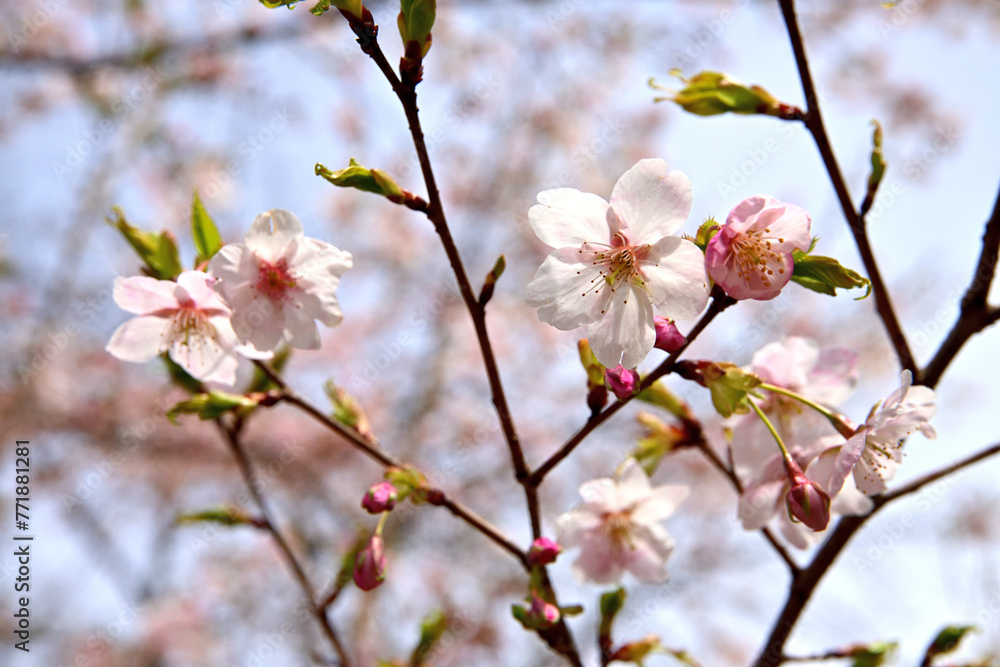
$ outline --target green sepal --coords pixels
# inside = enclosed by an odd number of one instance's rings
[[[604,386],[605,382],[605,368],[597,359],[587,339],[581,339],[578,343],[579,358],[587,374],[589,387]]]
[[[253,525],[259,527],[263,526],[261,520],[251,517],[236,506],[228,504],[195,512],[178,514],[173,522],[180,524],[207,522],[217,523],[228,526],[239,525]]]
[[[704,253],[712,238],[717,234],[721,227],[714,217],[709,217],[701,224],[694,237],[684,236],[697,245]]]
[[[944,655],[952,652],[958,648],[958,646],[967,633],[977,631],[976,626],[949,626],[942,629],[926,650],[924,664],[930,664],[932,659],[940,655]]]
[[[395,181],[386,172],[376,169],[368,169],[357,162],[354,158],[350,158],[348,167],[335,171],[331,171],[319,162],[315,166],[315,173],[336,186],[352,188],[384,196],[394,203],[400,203],[404,201],[403,191]]]
[[[750,391],[760,385],[762,381],[760,377],[731,363],[706,361],[681,361],[676,364],[675,371],[683,378],[695,381],[709,389],[714,407],[721,416],[727,418],[735,414],[744,414],[749,411],[748,396]]]
[[[622,586],[617,589],[601,595],[599,607],[601,618],[599,629],[599,640],[602,645],[611,646],[612,625],[616,616],[622,609],[627,596],[625,589]]]
[[[685,84],[681,90],[673,90],[656,84],[653,79],[648,80],[650,87],[667,92],[667,96],[655,98],[655,102],[672,101],[689,113],[702,116],[709,116],[731,112],[741,114],[765,114],[783,117],[791,108],[782,104],[762,87],[756,85],[748,86],[722,72],[703,71],[688,79],[684,77],[678,69],[673,69],[670,73],[680,79]]]
[[[200,393],[193,396],[189,399],[178,403],[165,414],[172,423],[177,424],[177,416],[181,414],[196,414],[203,420],[214,419],[230,411],[236,410],[242,415],[246,415],[258,405],[261,396],[250,397],[213,390],[207,393]]]
[[[638,400],[663,408],[670,413],[680,419],[691,419],[691,414],[688,405],[667,388],[666,384],[662,381],[657,381],[646,389],[640,392],[637,397]]]
[[[192,205],[191,226],[194,243],[198,253],[196,261],[196,266],[211,259],[223,245],[217,226],[205,208],[198,193],[195,189]]]
[[[343,389],[336,386],[332,380],[327,380],[324,389],[333,409],[332,418],[367,440],[374,440],[370,425],[363,409],[354,397],[349,394]]]
[[[113,207],[114,219],[106,218],[107,222],[117,229],[136,252],[145,265],[142,269],[145,275],[162,280],[173,280],[183,271],[176,242],[170,231],[152,232],[141,230],[129,224],[120,208]]]
[[[665,423],[650,413],[640,412],[636,417],[638,422],[645,427],[645,435],[637,441],[637,445],[631,454],[650,477],[654,473],[664,456],[672,451],[678,443],[684,441],[686,433],[682,428]]]
[[[422,619],[420,627],[420,638],[418,643],[411,655],[409,664],[413,667],[418,667],[423,664],[446,630],[448,625],[446,617],[441,610],[434,610]]]
[[[791,280],[804,287],[813,291],[831,296],[836,296],[836,288],[849,289],[864,287],[866,292],[855,300],[865,299],[871,292],[871,284],[869,280],[856,272],[843,266],[835,258],[806,254],[796,249],[793,253],[794,268]]]
[[[425,501],[424,492],[429,486],[426,476],[412,465],[407,465],[402,468],[391,466],[385,469],[384,476],[385,480],[393,484],[397,489],[400,503],[412,494],[414,503],[419,503]]]

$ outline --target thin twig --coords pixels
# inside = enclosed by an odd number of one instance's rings
[[[873,509],[865,515],[842,517],[808,566],[793,577],[785,604],[761,652],[753,663],[753,667],[776,667],[788,658],[783,654],[784,646],[795,625],[820,581],[847,543],[864,523],[883,507],[891,502],[916,492],[925,486],[983,460],[1000,452],[1000,441],[979,452],[938,471],[926,475],[894,491],[872,497]]]
[[[531,486],[538,487],[549,472],[564,459],[593,431],[635,398],[635,394],[624,399],[620,399],[596,415],[592,416],[567,442],[532,473],[528,481]],[[707,311],[688,335],[684,344],[642,380],[640,391],[652,386],[658,379],[671,372],[678,358],[716,316],[736,301],[717,289],[713,294],[713,299]]]
[[[225,424],[219,418],[216,423],[225,436],[236,459],[242,477],[253,499],[260,511],[262,527],[269,532],[283,554],[307,600],[314,615],[320,623],[324,633],[330,641],[339,657],[341,667],[348,667],[350,663],[348,656],[327,615],[324,607],[317,604],[313,587],[300,562],[276,524],[269,506],[255,481],[255,475],[252,464],[240,441],[240,421],[231,426]]]
[[[981,251],[976,270],[961,303],[961,308],[959,316],[953,327],[929,363],[914,379],[915,383],[933,387],[939,382],[945,371],[967,341],[975,334],[994,323],[1000,318],[1000,310],[988,306],[987,297],[994,279],[1000,246],[1000,193],[997,194],[992,213],[985,226]]]
[[[807,106],[804,122],[814,139],[828,173],[871,283],[877,310],[903,368],[908,369],[917,377],[919,371],[893,307],[867,235],[865,217],[854,208],[848,188],[839,167],[823,122],[817,95],[810,71],[803,41],[794,10],[794,0],[779,0],[780,6],[794,54]]]

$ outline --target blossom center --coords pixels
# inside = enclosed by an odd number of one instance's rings
[[[591,264],[599,274],[590,280],[591,287],[581,295],[585,297],[589,294],[598,294],[607,287],[612,293],[623,286],[633,285],[645,289],[645,282],[641,265],[650,262],[647,258],[650,247],[649,243],[637,246],[631,244],[623,232],[619,231],[615,234],[610,245],[586,242],[580,250],[581,255],[588,250],[588,246],[598,246],[593,252]]]
[[[199,347],[213,337],[213,330],[205,313],[192,302],[180,306],[173,319],[173,323],[168,335],[171,343],[178,342],[183,346],[194,347]]]
[[[287,259],[284,258],[273,264],[264,260],[259,260],[258,271],[258,278],[254,288],[275,303],[290,300],[288,291],[297,287],[296,277],[289,268]]]
[[[731,248],[737,274],[740,279],[747,281],[754,277],[760,280],[764,287],[769,287],[774,273],[772,266],[777,265],[778,274],[784,274],[785,270],[783,264],[784,254],[772,250],[772,241],[763,234],[771,232],[770,227],[763,230],[751,230],[740,233],[734,238],[731,244]]]
[[[605,515],[604,527],[609,537],[609,540],[615,550],[622,551],[634,548],[632,534],[631,535],[632,522],[629,511],[612,512]]]

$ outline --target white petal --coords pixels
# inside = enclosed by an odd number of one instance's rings
[[[648,476],[643,468],[637,463],[636,459],[629,457],[623,464],[616,478],[617,487],[621,502],[626,507],[646,498],[650,493],[652,488]]]
[[[690,319],[698,315],[705,307],[709,297],[708,282],[706,277],[704,255],[694,243],[677,237],[666,237],[650,248],[646,261],[642,263],[641,268],[651,300],[662,316],[677,320]]]
[[[579,582],[583,583],[587,581],[599,584],[609,584],[619,582],[624,570],[623,554],[603,535],[598,533],[591,533],[583,543],[580,554],[574,563],[572,569],[574,575]]]
[[[617,492],[617,485],[613,479],[609,478],[597,478],[583,483],[579,489],[579,493],[586,503],[602,504],[608,504]]]
[[[291,248],[292,255],[289,259],[289,266],[297,275],[307,279],[314,278],[318,280],[320,276],[330,276],[339,277],[353,266],[353,259],[351,254],[321,240],[305,237],[298,240]]]
[[[740,497],[738,503],[738,516],[745,530],[756,530],[761,528],[769,522],[779,510],[779,506],[788,490],[788,481],[779,479],[749,487],[745,491]]]
[[[257,254],[262,258],[270,262],[274,262],[284,254],[287,245],[294,240],[303,236],[303,230],[300,220],[292,213],[283,209],[272,209],[257,216],[244,240],[246,248]]]
[[[532,206],[528,213],[529,223],[540,240],[553,248],[574,247],[578,248],[585,243],[610,243],[611,235],[606,217],[610,204],[596,194],[584,193],[572,188],[561,188],[540,192],[537,197],[539,204]]]
[[[186,340],[182,337],[176,337],[170,347],[169,354],[172,360],[183,368],[193,377],[199,380],[217,382],[231,386],[235,384],[236,378],[237,361],[231,350],[227,350],[215,338],[205,338],[193,344],[191,339]]]
[[[828,405],[838,405],[852,393],[857,383],[857,352],[847,347],[837,346],[825,348],[821,351],[814,367],[809,371],[806,385],[801,388],[801,393],[813,400]]]
[[[175,310],[179,307],[175,293],[177,284],[172,281],[163,281],[145,276],[122,277],[118,275],[113,282],[113,299],[118,306],[127,312],[135,314],[146,314],[169,310]]]
[[[610,204],[627,230],[626,235],[633,245],[656,243],[662,237],[671,235],[683,225],[690,213],[693,195],[689,178],[679,171],[669,172],[666,162],[661,159],[645,159],[638,162],[621,177],[614,187]]]
[[[793,522],[784,508],[781,508],[778,520],[779,529],[783,537],[794,547],[800,549],[806,549],[819,542],[826,533],[826,531],[814,531],[805,525],[799,522]]]
[[[172,327],[172,318],[153,316],[139,316],[130,319],[119,326],[112,335],[105,349],[112,355],[121,360],[136,363],[143,363],[149,361],[167,349],[166,336]]]
[[[321,343],[318,329],[313,319],[305,309],[297,307],[293,304],[287,304],[283,307],[284,319],[284,339],[293,347],[301,349],[319,349]]]
[[[588,336],[591,347],[598,361],[609,369],[620,364],[630,369],[635,368],[644,360],[655,344],[655,326],[652,306],[646,293],[629,285],[621,287],[611,294],[611,300],[607,307],[608,312],[604,317],[588,326]]]
[[[178,276],[177,283],[188,295],[194,302],[197,309],[210,314],[230,315],[230,309],[222,301],[214,288],[215,278],[201,271],[185,271]]]
[[[556,532],[557,542],[565,549],[571,549],[581,544],[586,533],[599,527],[601,522],[600,514],[593,511],[590,507],[583,505],[559,516],[556,522]]]
[[[674,546],[672,538],[661,527],[653,525],[638,527],[632,532],[633,541],[632,548],[627,551],[626,569],[640,580],[647,583],[661,583],[666,581],[668,577],[666,562],[672,553]]]
[[[777,218],[768,222],[767,227],[770,231],[766,233],[767,237],[772,239],[772,249],[778,252],[790,253],[795,249],[806,251],[811,243],[812,238],[810,233],[811,219],[807,212],[800,207],[792,204],[782,203],[783,211]]]
[[[752,370],[768,382],[789,389],[798,390],[807,384],[810,370],[815,367],[820,355],[819,346],[814,340],[793,336],[764,346],[753,355],[751,363]]]
[[[690,492],[689,487],[681,485],[664,485],[654,488],[648,495],[634,510],[631,515],[634,522],[642,524],[650,524],[672,515],[683,501],[687,498]]]
[[[591,266],[581,263],[579,250],[566,248],[552,252],[539,268],[527,289],[526,299],[529,306],[538,307],[538,319],[564,331],[568,331],[601,318],[608,307],[612,294],[600,273]],[[584,257],[592,256],[585,253]]]

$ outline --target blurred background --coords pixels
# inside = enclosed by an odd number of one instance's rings
[[[298,214],[310,235],[354,253],[354,267],[340,282],[345,323],[324,333],[323,350],[293,354],[285,376],[303,395],[324,407],[323,383],[331,379],[360,400],[381,443],[526,546],[531,538],[525,508],[491,404],[474,334],[434,230],[422,216],[361,192],[336,189],[312,173],[315,162],[337,170],[352,158],[391,173],[404,188],[425,193],[399,102],[337,13],[313,18],[307,8],[269,10],[249,0],[175,2],[44,0],[0,3],[0,195],[1,489],[5,536],[13,533],[14,440],[31,439],[32,653],[13,650],[14,549],[0,548],[0,664],[47,666],[304,665],[328,652],[313,619],[302,617],[300,592],[268,534],[245,527],[175,524],[177,514],[229,502],[254,512],[227,445],[213,425],[190,417],[170,425],[163,412],[183,397],[157,362],[138,367],[112,359],[103,346],[126,316],[110,300],[113,277],[138,273],[138,261],[105,218],[116,204],[137,227],[174,232],[188,267],[196,255],[188,229],[195,187],[228,241],[240,241],[257,213],[280,206]],[[617,178],[640,158],[662,157],[694,183],[694,208],[685,233],[713,214],[720,221],[740,199],[764,192],[809,210],[821,253],[863,269],[815,147],[802,126],[763,117],[695,117],[654,101],[648,78],[672,86],[669,71],[721,70],[801,106],[801,88],[776,2],[441,1],[419,99],[430,151],[454,235],[476,285],[503,252],[509,264],[489,308],[489,323],[511,406],[530,464],[537,466],[586,420],[585,379],[575,351],[579,336],[544,326],[524,303],[524,288],[548,251],[527,226],[527,211],[540,189],[569,186],[608,197]],[[918,362],[927,363],[955,319],[1000,182],[997,73],[1000,69],[1000,2],[800,2],[801,23],[835,149],[856,201],[864,194],[873,117],[883,123],[888,171],[869,221],[873,245]],[[1000,659],[1000,462],[990,460],[886,509],[853,539],[810,603],[788,649],[799,656],[858,642],[900,641],[899,664],[915,664],[939,628],[952,623],[980,626],[958,657]],[[358,665],[410,655],[424,615],[443,608],[450,626],[432,661],[436,665],[548,665],[558,661],[509,617],[526,584],[513,559],[439,509],[394,514],[387,528],[390,578],[372,594],[346,589],[331,614]],[[694,495],[666,525],[677,541],[669,584],[633,587],[616,629],[621,641],[653,633],[707,665],[744,665],[756,654],[786,596],[787,572],[760,535],[740,530],[732,489],[696,452],[668,457],[653,483],[691,483]],[[359,532],[375,525],[357,502],[382,471],[293,408],[283,405],[252,418],[246,443],[281,523],[314,579],[327,585]],[[859,388],[844,408],[857,422],[898,384],[899,367],[869,300],[833,299],[792,286],[773,302],[741,304],[720,316],[687,355],[746,364],[756,349],[787,334],[853,347],[861,354]],[[940,382],[936,442],[913,437],[897,482],[905,482],[997,441],[999,333],[991,329],[973,338]],[[635,404],[589,438],[540,489],[545,527],[578,502],[581,482],[611,474],[641,435]],[[562,603],[580,602],[592,611],[570,622],[588,664],[597,664],[595,605],[602,590],[573,582],[565,555],[552,570]],[[402,55],[395,24],[398,2],[369,1],[390,63]],[[709,423],[713,415],[704,390],[670,378],[669,385]]]

